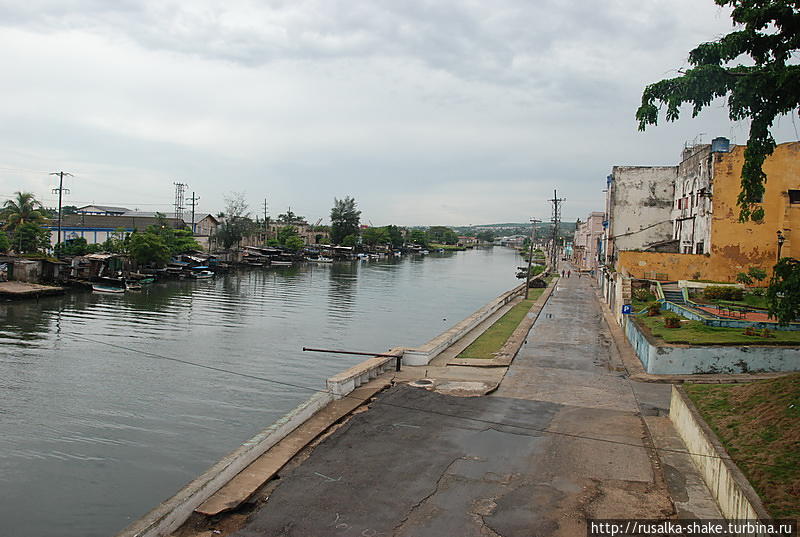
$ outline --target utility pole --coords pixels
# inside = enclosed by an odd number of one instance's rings
[[[182,219],[183,215],[184,203],[184,190],[190,185],[183,183],[175,182],[175,194],[174,207],[175,219]]]
[[[195,192],[192,192],[192,197],[188,199],[191,203],[192,211],[191,216],[192,226],[192,230],[193,236],[196,232],[195,215],[196,202],[201,198],[195,196]]]
[[[527,300],[529,296],[529,292],[531,272],[532,261],[533,251],[533,247],[535,232],[535,227],[536,223],[542,222],[538,219],[533,218],[530,219],[531,225],[531,229],[529,249],[529,257],[528,261],[526,282],[525,295],[525,299]]]
[[[264,234],[265,241],[269,239],[269,232],[268,209],[268,202],[267,198],[264,198],[263,211],[264,209],[264,230],[265,236]]]
[[[62,195],[65,190],[69,194],[69,189],[63,188],[63,179],[65,175],[68,176],[73,177],[73,175],[63,171],[58,172],[54,172],[49,174],[59,176],[59,187],[56,189],[52,189],[53,194],[54,193],[58,192],[58,223],[57,240],[56,247],[61,243],[62,229]]]
[[[567,198],[557,198],[557,192],[554,188],[554,199],[549,200],[553,205],[551,222],[553,223],[550,258],[551,259],[550,266],[551,270],[557,270],[557,260],[558,252],[557,250],[558,234],[560,226],[561,214],[561,205]]]

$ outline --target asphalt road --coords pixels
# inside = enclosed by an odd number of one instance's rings
[[[586,535],[586,518],[666,517],[675,512],[657,460],[648,446],[648,432],[639,410],[664,409],[669,386],[636,387],[624,377],[588,278],[562,279],[495,395],[477,398],[458,398],[399,385],[381,394],[370,410],[356,415],[313,450],[308,459],[281,478],[280,484],[235,536],[279,536],[442,537]]]

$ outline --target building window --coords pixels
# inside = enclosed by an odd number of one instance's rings
[[[698,254],[703,254],[705,253],[704,248],[704,243],[705,242],[701,241],[696,244],[696,249],[695,253]]]
[[[800,190],[788,190],[789,203],[792,204],[800,204]]]

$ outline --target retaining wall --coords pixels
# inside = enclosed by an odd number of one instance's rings
[[[700,472],[711,493],[718,505],[722,514],[729,520],[756,519],[771,519],[757,494],[740,470],[730,458],[727,452],[709,426],[702,418],[683,388],[673,384],[670,411],[670,418],[684,442],[692,460]]]
[[[646,373],[671,375],[676,374],[733,373],[793,371],[800,370],[800,347],[770,346],[722,346],[659,345],[648,336],[632,319],[627,318],[625,328],[626,336],[643,365]]]

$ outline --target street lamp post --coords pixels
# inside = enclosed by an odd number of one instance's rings
[[[777,260],[775,261],[780,261],[781,257],[781,253],[782,247],[785,241],[785,238],[781,230],[777,230]]]

